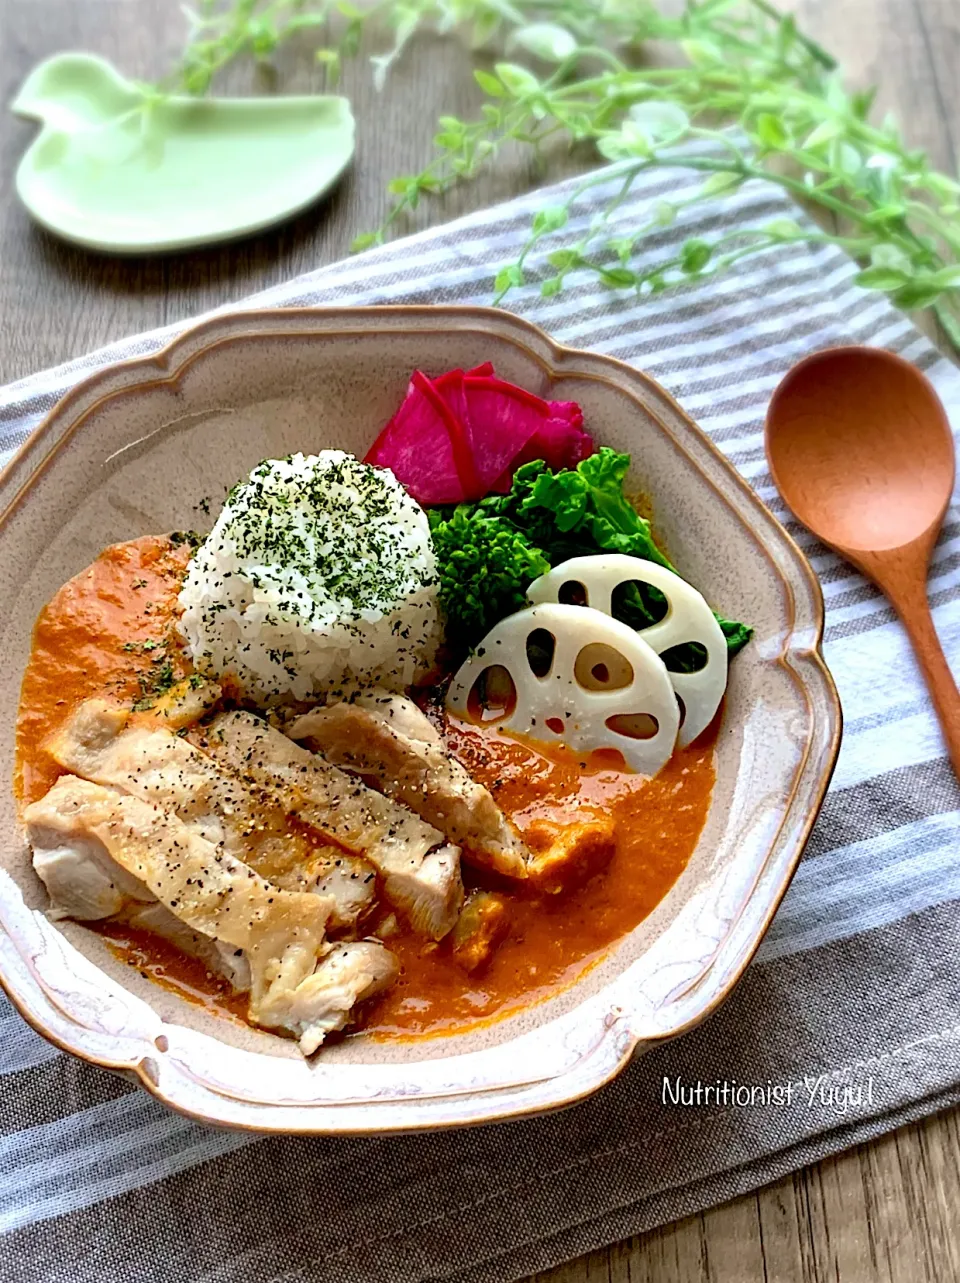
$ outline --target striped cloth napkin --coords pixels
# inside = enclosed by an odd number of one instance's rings
[[[452,1278],[468,1283],[509,1280],[736,1195],[800,1166],[960,1099],[960,793],[905,635],[877,590],[793,523],[771,485],[760,438],[765,404],[778,381],[795,360],[814,349],[849,342],[880,344],[916,361],[933,379],[956,424],[960,424],[960,375],[885,299],[854,286],[855,266],[833,246],[781,247],[725,276],[642,302],[575,277],[561,296],[542,301],[535,281],[508,301],[563,342],[615,355],[650,372],[673,393],[800,541],[821,578],[827,605],[826,655],[841,693],[847,729],[833,785],[794,882],[754,963],[730,1000],[698,1030],[645,1056],[595,1097],[561,1114],[457,1133],[360,1139],[259,1138],[209,1130],[167,1111],[144,1092],[53,1050],[4,1003],[0,1044],[0,1277],[26,1283],[182,1282],[391,1283]],[[489,302],[495,269],[513,258],[535,209],[566,194],[563,184],[300,278],[243,305]],[[96,367],[159,347],[178,327],[134,338],[0,392],[0,443],[9,455],[64,391]],[[725,201],[695,207],[649,240],[658,254],[692,236],[799,214],[761,186],[747,186]],[[938,628],[954,665],[960,667],[960,513],[953,509],[935,554],[929,587]],[[700,181],[648,176],[615,219],[625,228],[646,220],[653,200],[682,200]],[[605,191],[597,187],[577,208],[572,226],[588,226]]]

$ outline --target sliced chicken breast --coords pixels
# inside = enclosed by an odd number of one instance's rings
[[[112,786],[170,810],[198,835],[253,867],[264,877],[286,890],[313,890],[334,899],[332,926],[349,930],[374,901],[375,870],[367,861],[336,846],[310,841],[305,831],[292,828],[287,814],[272,795],[247,787],[172,729],[158,714],[131,717],[129,711],[106,700],[93,698],[82,704],[44,746],[56,762],[71,773],[99,784]]]
[[[52,919],[70,918],[83,922],[115,917],[125,910],[155,903],[155,897],[140,880],[115,863],[100,840],[76,830],[65,832],[57,814],[50,824],[44,798],[28,807],[26,814],[28,839],[33,851],[33,867],[47,889],[51,904],[49,914]]]
[[[300,1049],[306,1055],[312,1054],[321,1044],[328,1033],[342,1029],[349,1021],[350,1015],[356,1005],[388,989],[399,975],[399,963],[395,955],[377,941],[355,941],[335,945],[309,977],[288,990],[282,989],[277,981],[270,990],[265,1010],[279,1006],[279,1023],[298,1032]]]
[[[65,834],[61,824],[45,824],[43,808],[38,808],[31,816],[28,834],[33,850],[33,866],[47,889],[51,904],[48,915],[54,920],[69,918],[79,921],[112,920],[158,935],[188,955],[199,959],[213,972],[225,978],[238,990],[249,989],[249,970],[241,951],[225,948],[210,938],[192,931],[160,903],[140,879],[133,876],[115,862],[99,839],[76,832]]]
[[[148,932],[166,941],[181,952],[199,961],[212,973],[221,977],[228,982],[236,993],[249,991],[251,982],[249,965],[242,950],[233,948],[192,930],[156,899],[148,904],[130,902],[113,920],[135,929]]]
[[[222,688],[217,684],[194,674],[174,684],[167,692],[157,697],[150,710],[152,716],[174,731],[192,725],[213,708],[221,698]]]
[[[578,884],[607,864],[616,849],[612,818],[594,814],[576,814],[531,822],[520,835],[483,785],[473,779],[459,761],[448,752],[438,731],[411,699],[383,692],[375,692],[304,714],[289,726],[289,735],[313,744],[330,760],[376,779],[386,794],[406,804],[460,845],[466,862],[510,878],[528,880],[554,892]]]
[[[295,743],[280,732],[249,714],[238,712],[218,715],[208,730],[203,746],[214,758],[230,767],[247,786],[268,791],[284,808],[347,849],[362,855],[382,874],[384,898],[406,916],[415,930],[439,940],[452,928],[463,900],[459,847],[446,841],[443,834],[413,813]]]
[[[110,860],[142,886],[189,929],[242,953],[250,968],[250,1020],[268,1027],[282,1027],[296,1034],[306,1055],[316,1049],[331,1030],[344,1027],[353,1004],[385,985],[396,973],[396,960],[369,953],[384,947],[372,944],[364,948],[355,965],[329,964],[335,950],[351,950],[352,945],[332,946],[326,939],[326,925],[334,907],[331,898],[309,893],[285,891],[263,879],[255,870],[205,839],[174,816],[140,798],[72,776],[62,776],[50,791],[24,812],[29,839],[42,850],[65,849],[73,842],[100,843],[105,851],[99,862]]]
[[[329,760],[342,767],[372,776],[387,796],[405,804],[462,848],[466,860],[512,878],[527,878],[530,852],[492,797],[446,749],[438,732],[417,706],[408,698],[384,693],[364,696],[311,711],[297,719],[288,730],[291,737],[312,742]]]

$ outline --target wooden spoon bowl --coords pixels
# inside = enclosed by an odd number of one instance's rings
[[[946,413],[929,380],[911,363],[878,348],[844,347],[817,353],[796,366],[778,386],[768,410],[765,440],[771,472],[781,495],[800,521],[875,582],[893,604],[911,639],[942,724],[955,769],[960,776],[960,697],[932,623],[926,591],[928,564],[952,493],[955,475],[954,443]]]

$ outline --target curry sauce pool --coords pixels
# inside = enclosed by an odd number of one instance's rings
[[[509,888],[508,932],[483,971],[470,976],[452,960],[450,941],[430,942],[401,925],[387,942],[402,968],[395,988],[366,1005],[359,1025],[367,1034],[392,1039],[444,1034],[505,1014],[562,990],[653,911],[681,875],[703,830],[714,782],[714,727],[691,746],[680,750],[654,780],[613,769],[602,758],[585,763],[562,748],[545,755],[535,745],[445,718],[445,744],[522,831],[539,822],[607,812],[614,816],[616,841],[611,861],[583,884],[558,892]],[[17,725],[18,793],[23,804],[42,796],[62,772],[41,745],[85,700],[108,689],[129,702],[151,697],[148,692],[190,669],[172,631],[178,593],[190,551],[184,543],[151,536],[106,548],[92,566],[64,585],[38,619]],[[238,1015],[241,1004],[221,980],[150,933],[104,924],[113,946],[131,965],[161,980],[191,1001]],[[504,890],[503,882],[464,867],[465,885]]]
[[[566,988],[655,909],[685,869],[705,823],[715,780],[716,723],[688,748],[680,750],[654,780],[604,767],[602,762],[582,767],[574,754],[561,750],[547,757],[527,743],[453,724],[448,730],[448,744],[476,778],[488,784],[506,813],[521,826],[546,815],[552,819],[594,808],[613,811],[617,844],[609,864],[582,885],[558,893],[513,891],[509,900],[509,932],[482,973],[471,978],[451,962],[449,941],[429,947],[408,933],[388,941],[402,964],[398,983],[366,1011],[362,1028],[382,1038],[448,1034],[511,1012]],[[496,886],[495,882],[465,870],[466,884]]]
[[[305,1057],[350,1025],[366,1038],[427,1038],[491,1021],[566,988],[646,919],[680,877],[702,834],[714,783],[714,744],[730,659],[750,634],[672,568],[625,489],[631,457],[595,443],[575,402],[551,402],[499,378],[487,364],[432,377],[417,371],[402,405],[365,460],[335,449],[262,460],[234,486],[206,537],[149,536],[111,547],[59,591],[38,619],[17,722],[16,794],[34,871],[47,890],[49,915],[99,930],[139,973],[247,1023],[295,1037]]]

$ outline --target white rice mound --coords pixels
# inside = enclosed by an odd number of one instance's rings
[[[373,682],[400,691],[432,663],[441,634],[436,563],[426,514],[388,469],[372,467],[345,453],[333,450],[263,462],[231,492],[215,525],[192,559],[178,600],[184,609],[180,625],[196,669],[209,676],[233,678],[247,695],[265,703],[337,695],[342,689]]]

